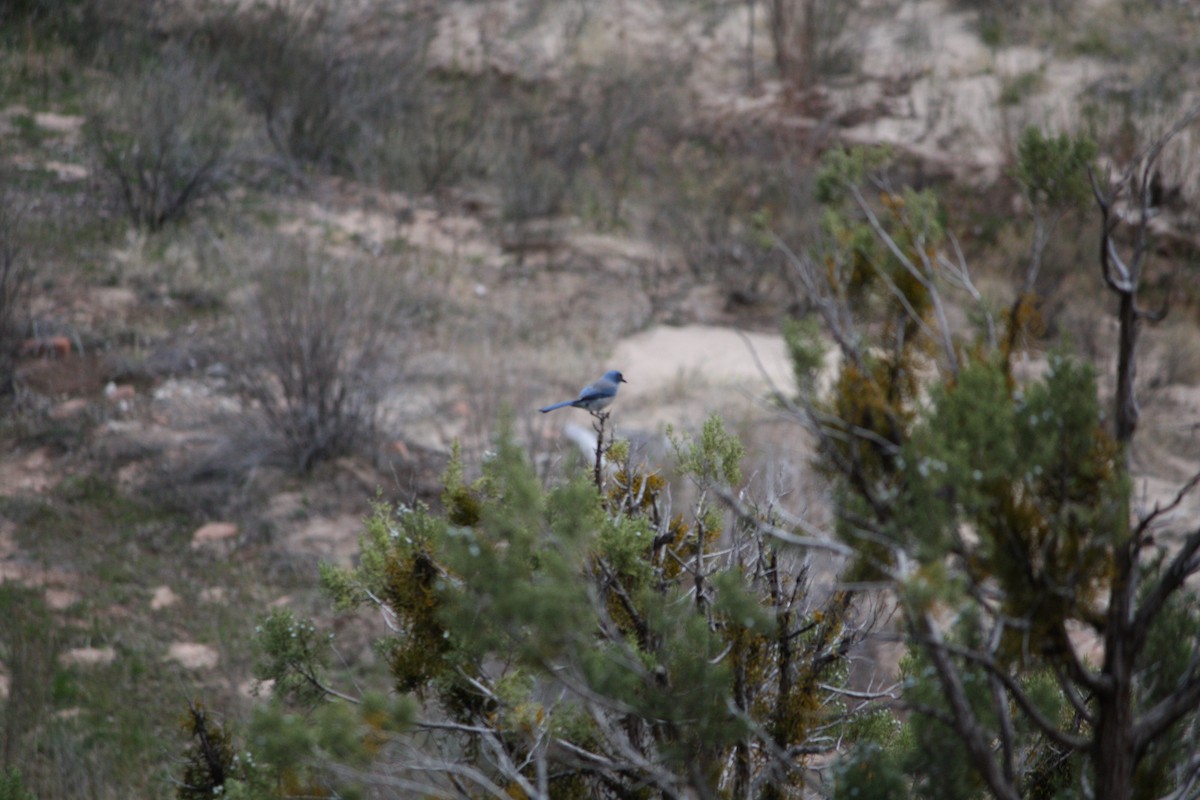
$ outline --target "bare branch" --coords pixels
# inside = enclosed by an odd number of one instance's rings
[[[1139,536],[1148,530],[1158,518],[1175,510],[1182,502],[1200,483],[1200,472],[1197,472],[1179,489],[1173,499],[1165,506],[1156,503],[1153,509],[1147,514],[1141,518],[1134,532]]]
[[[939,322],[940,336],[934,334],[915,312],[908,301],[889,278],[881,272],[877,273],[888,283],[890,289],[901,301],[908,313],[931,338],[940,342],[952,373],[957,374],[958,370],[957,358],[940,296],[932,275],[923,273],[900,248],[893,238],[884,228],[857,187],[851,183],[848,187],[857,204],[864,213],[872,230],[909,274],[928,292]],[[928,268],[929,261],[922,255]]]
[[[756,530],[781,542],[801,547],[821,549],[846,557],[852,557],[856,552],[853,548],[830,539],[818,529],[801,520],[796,520],[796,527],[802,528],[806,535],[798,535],[789,530],[778,527],[764,520],[751,509],[743,505],[731,491],[718,488],[715,492],[740,519],[753,525]]]
[[[1138,608],[1131,628],[1134,638],[1134,653],[1138,652],[1143,644],[1149,627],[1161,611],[1168,598],[1181,587],[1190,576],[1196,572],[1199,565],[1195,557],[1200,548],[1200,527],[1187,536],[1182,545],[1162,574],[1151,588]]]
[[[944,654],[948,653],[962,658],[983,668],[1002,682],[1005,688],[1033,723],[1057,744],[1075,751],[1085,750],[1090,744],[1091,740],[1081,736],[1074,736],[1062,731],[1041,712],[1011,675],[987,656],[975,651],[945,643],[935,629],[931,629],[934,636],[925,636],[927,647],[931,654],[936,651]]]
[[[1200,672],[1193,670],[1182,685],[1149,710],[1134,724],[1132,740],[1134,751],[1139,754],[1151,743],[1166,732],[1174,723],[1187,714],[1194,712],[1200,703]]]
[[[954,730],[961,736],[974,764],[994,796],[1003,800],[1020,800],[1020,796],[1015,786],[1004,775],[994,759],[990,745],[991,734],[985,730],[976,717],[968,699],[960,676],[948,657],[948,648],[932,615],[926,614],[921,622],[926,648],[941,682],[952,713]]]

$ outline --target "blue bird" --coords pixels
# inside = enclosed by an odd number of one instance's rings
[[[626,381],[620,371],[607,371],[602,378],[583,388],[576,399],[561,402],[541,408],[540,412],[544,413],[568,406],[585,409],[590,412],[598,412],[609,406],[616,396],[619,384]]]

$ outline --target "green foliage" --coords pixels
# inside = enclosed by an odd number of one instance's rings
[[[8,678],[9,691],[0,706],[0,753],[6,761],[33,766],[38,763],[36,754],[40,742],[31,735],[51,722],[56,700],[55,686],[63,672],[56,662],[65,638],[38,592],[11,582],[2,582],[0,586],[0,617],[6,621],[0,627],[0,658]],[[23,797],[19,790],[24,786],[18,774],[10,773],[0,785],[9,787],[14,797]],[[30,783],[36,780],[36,774],[29,773]]]
[[[331,654],[332,634],[320,635],[312,621],[298,619],[290,609],[276,609],[257,626],[260,657],[253,673],[259,681],[274,681],[274,692],[304,704],[312,704],[324,698],[327,693],[322,682],[322,675],[328,666]]]
[[[983,784],[980,777],[973,769],[962,737],[941,719],[927,714],[916,714],[911,717],[901,738],[898,758],[905,772],[914,778],[913,795],[934,800],[964,800],[978,796]],[[944,714],[948,713],[946,696],[926,655],[918,651],[907,656],[902,664],[906,702],[916,707],[934,709]],[[962,676],[971,708],[990,721],[990,712],[988,684],[981,670],[972,670]]]
[[[668,426],[667,435],[676,453],[679,471],[702,487],[717,484],[738,485],[742,479],[740,464],[746,449],[735,437],[727,432],[720,417],[714,415],[705,421],[699,440],[687,441],[675,438],[672,431]]]
[[[20,771],[14,767],[9,767],[0,773],[0,800],[36,800],[35,796],[25,788]]]
[[[224,726],[213,719],[198,701],[189,704],[182,726],[190,741],[185,753],[181,779],[175,795],[180,800],[200,800],[222,793],[228,780],[236,778],[236,756],[230,741],[230,735]]]
[[[1091,192],[1087,170],[1098,154],[1095,143],[1086,136],[1073,137],[1066,134],[1055,136],[1045,134],[1037,127],[1027,127],[1017,144],[1017,177],[1029,201],[1036,207],[1060,209],[1082,206],[1090,200]]]
[[[848,752],[836,771],[836,796],[912,796],[956,800],[988,795],[1067,799],[1087,796],[1089,779],[1099,797],[1165,797],[1191,780],[1177,765],[1188,760],[1177,743],[1194,739],[1199,722],[1194,700],[1197,610],[1193,599],[1134,590],[1147,585],[1169,595],[1179,589],[1147,556],[1153,539],[1148,519],[1134,527],[1126,455],[1103,420],[1094,368],[1057,352],[1050,355],[1044,373],[1023,382],[1014,374],[1013,353],[1040,326],[1037,274],[1055,219],[1090,198],[1088,170],[1097,150],[1087,138],[1051,137],[1031,128],[1020,138],[1018,174],[1037,221],[1031,262],[1011,307],[1003,342],[987,320],[979,341],[968,342],[945,322],[943,289],[962,286],[978,301],[964,267],[938,256],[944,230],[932,194],[886,189],[877,200],[860,188],[871,168],[866,155],[839,151],[827,156],[820,180],[826,239],[816,258],[800,264],[820,300],[818,308],[844,359],[829,395],[807,412],[820,445],[818,464],[832,480],[840,536],[856,551],[847,578],[881,581],[896,593],[908,642],[903,699],[912,712],[898,737]],[[811,368],[812,354],[797,345],[792,354],[799,376]],[[1086,660],[1087,636],[1108,648],[1097,664]],[[1152,735],[1155,713],[1169,706],[1174,712]],[[1123,317],[1123,337],[1136,334]],[[1113,791],[1129,775],[1128,790]]]
[[[1167,699],[1194,671],[1196,654],[1200,650],[1200,602],[1194,594],[1184,593],[1172,597],[1148,629],[1143,673],[1137,687],[1139,707],[1149,708]],[[1180,779],[1182,766],[1193,756],[1195,738],[1200,734],[1200,722],[1195,714],[1189,714],[1172,726],[1168,734],[1154,743],[1138,768],[1134,780],[1134,800],[1148,800],[1168,794]],[[1161,565],[1152,565],[1152,574],[1160,574]]]
[[[895,529],[908,539],[923,563],[950,549],[963,555],[972,581],[998,580],[1004,593],[1004,610],[1017,618],[1034,620],[1033,636],[1027,630],[1013,651],[1052,645],[1041,637],[1059,629],[1066,619],[1092,615],[1107,577],[1113,545],[1123,537],[1121,490],[1117,447],[1101,426],[1093,370],[1060,356],[1054,357],[1044,378],[1017,392],[1010,391],[1003,370],[991,364],[968,364],[955,384],[936,390],[926,422],[916,428],[904,449],[907,512],[900,514]],[[973,542],[962,535],[964,526],[977,534]]]
[[[848,755],[839,760],[833,772],[834,783],[832,796],[836,800],[904,800],[910,796],[907,780],[891,752],[872,741],[855,746]]]
[[[820,337],[820,323],[816,318],[811,317],[799,320],[789,319],[784,323],[783,334],[797,385],[802,393],[811,391],[820,373],[827,348]]]
[[[602,496],[587,473],[546,489],[506,427],[501,431],[477,481],[468,483],[457,448],[444,477],[443,512],[378,504],[362,538],[362,556],[355,570],[325,570],[323,581],[339,603],[383,606],[396,631],[381,642],[396,689],[415,695],[462,728],[451,736],[467,760],[500,747],[513,764],[526,764],[547,735],[557,738],[550,771],[562,796],[609,796],[617,785],[637,793],[647,780],[715,788],[731,753],[759,749],[755,737],[769,729],[778,748],[804,744],[817,728],[837,715],[820,684],[840,681],[842,658],[855,633],[844,624],[849,600],[843,595],[810,613],[792,604],[805,598],[804,580],[782,574],[776,555],[761,563],[731,559],[718,537],[731,526],[706,500],[696,504],[690,517],[660,518],[669,487],[660,476],[628,467],[615,475]],[[741,444],[713,417],[696,438],[674,437],[679,471],[707,493],[741,480]],[[317,661],[303,628],[292,635],[294,623],[284,615],[271,628],[276,651],[286,651],[290,662]],[[647,764],[629,762],[625,735],[634,736]],[[529,766],[504,773],[518,784],[534,775]],[[565,756],[573,751],[596,754],[582,761]],[[744,552],[767,553],[763,542]],[[276,737],[289,728],[276,718]],[[616,773],[598,765],[624,764]],[[310,745],[291,742],[293,753]]]
[[[815,195],[818,202],[832,206],[845,197],[847,187],[861,182],[869,172],[879,169],[892,159],[892,154],[887,147],[871,148],[854,147],[856,148],[836,148],[826,152],[816,179]]]

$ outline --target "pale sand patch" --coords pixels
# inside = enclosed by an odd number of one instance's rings
[[[737,387],[748,393],[764,393],[773,386],[785,392],[794,391],[792,372],[782,336],[774,334],[744,333],[727,328],[699,325],[658,326],[623,340],[609,360],[614,369],[621,369],[629,382],[621,391],[653,392],[677,385],[682,377],[695,388]]]
[[[359,539],[364,527],[362,514],[342,514],[335,517],[313,517],[300,524],[287,537],[287,551],[295,553],[305,553],[317,556],[322,560],[350,567],[353,557],[359,551]]]
[[[53,173],[59,180],[68,181],[81,181],[87,179],[91,173],[89,169],[82,165],[58,161],[51,160],[43,162],[42,167]]]
[[[238,528],[236,524],[227,522],[211,522],[202,526],[193,533],[191,544],[193,550],[209,547],[220,547],[226,545],[237,536]]]
[[[80,115],[69,115],[52,112],[36,112],[33,116],[36,124],[44,129],[63,134],[73,134],[78,132],[84,124],[84,118]]]
[[[169,586],[163,585],[155,588],[152,592],[152,597],[150,601],[150,607],[152,611],[158,611],[175,605],[179,602],[180,598]]]
[[[207,587],[202,589],[199,595],[199,599],[204,602],[220,604],[225,602],[227,598],[227,590],[223,587]]]
[[[64,611],[78,603],[81,599],[79,593],[71,590],[55,588],[46,588],[44,592],[44,599],[47,606],[51,609],[57,611]]]
[[[215,668],[219,661],[219,652],[214,648],[204,644],[189,642],[174,642],[168,647],[168,651],[164,660],[173,660],[188,669],[198,670]]]
[[[70,649],[60,654],[59,661],[64,666],[76,666],[81,667],[104,666],[111,664],[115,660],[116,654],[114,648],[110,647],[97,648],[91,647],[84,647]]]
[[[52,466],[50,456],[46,448],[40,448],[13,460],[0,462],[0,484],[12,491],[42,493],[56,486],[63,476],[56,473]],[[6,555],[2,547],[0,547],[0,557]]]

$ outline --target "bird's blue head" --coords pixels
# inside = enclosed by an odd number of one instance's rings
[[[627,382],[620,371],[612,370],[605,373],[604,377],[605,379],[614,383],[618,383]]]

